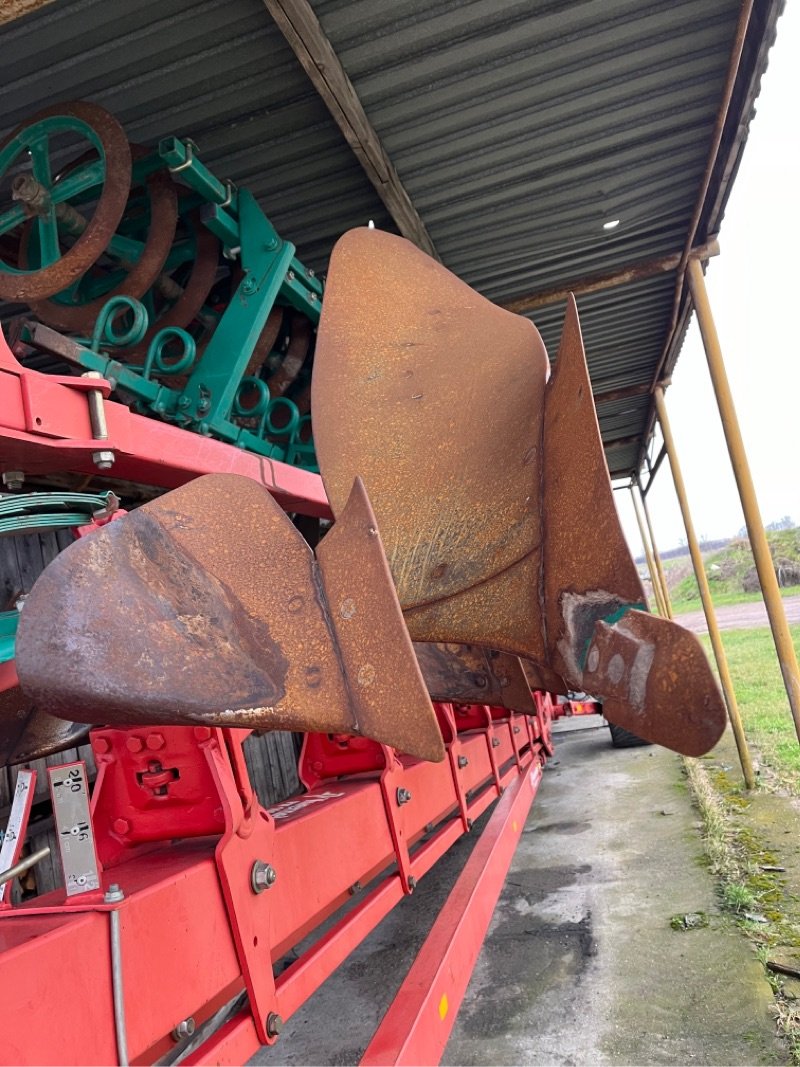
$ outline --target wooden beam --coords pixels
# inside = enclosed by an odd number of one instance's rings
[[[368,119],[358,96],[338,57],[307,0],[262,0],[288,42],[403,235],[432,257],[439,258],[425,226],[400,179],[377,134]]]
[[[593,396],[595,405],[642,396],[651,392],[651,386],[648,384],[639,384],[598,393]]]
[[[570,293],[576,296],[638,281],[677,269],[682,261],[683,252],[677,252],[657,259],[642,261],[615,270],[581,278],[546,289],[539,290],[499,304],[505,309],[514,313],[521,314],[567,299]],[[715,240],[695,250],[696,257],[704,259],[717,254],[718,244]]]
[[[6,24],[31,13],[53,2],[53,0],[4,0],[0,5],[0,25]]]
[[[621,449],[629,446],[633,444],[637,444],[640,440],[640,435],[637,434],[619,438],[618,438],[606,443],[604,441],[604,450],[607,452]]]

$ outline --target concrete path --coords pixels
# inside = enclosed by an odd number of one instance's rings
[[[719,628],[724,629],[756,628],[769,625],[767,613],[763,601],[748,603],[718,606],[716,612]],[[686,628],[696,633],[708,632],[704,612],[700,611],[686,613],[676,616],[676,621]],[[784,607],[789,624],[800,623],[800,596],[783,597]]]
[[[565,720],[556,751],[518,849],[486,943],[447,1050],[446,1064],[759,1064],[788,1062],[788,1055],[777,1043],[768,1010],[772,997],[761,968],[743,937],[717,910],[713,882],[703,863],[700,836],[677,756],[659,748],[612,749],[605,729],[574,729],[575,720]],[[707,927],[676,932],[669,926],[672,916],[702,912],[710,919]]]
[[[655,747],[614,750],[598,717],[560,721],[555,760],[546,771],[443,1061],[448,1064],[788,1064],[768,1014],[771,993],[745,940],[716,910],[713,881],[701,861],[701,843],[677,756]],[[472,834],[451,851],[286,1026],[278,1044],[251,1059],[254,1064],[356,1064],[473,845]],[[709,915],[709,927],[678,932],[669,927],[671,916],[697,912]]]

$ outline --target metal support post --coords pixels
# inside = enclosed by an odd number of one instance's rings
[[[700,549],[689,508],[685,485],[676,452],[665,403],[663,389],[659,386],[655,391],[655,403],[669,460],[676,492],[681,510],[692,560],[715,657],[741,764],[746,786],[749,790],[755,786],[754,772],[723,645],[716,618]]]
[[[666,618],[666,611],[660,586],[659,576],[657,574],[641,514],[634,492],[633,483],[629,488],[636,517],[649,573],[654,597],[656,602],[657,613]]]
[[[673,615],[667,582],[661,559],[655,540],[653,526],[645,495],[642,490],[641,483],[637,476],[637,484],[652,549],[653,557],[661,587],[662,597],[666,611],[667,618],[672,619]]]
[[[698,260],[692,259],[688,266],[689,284],[702,336],[713,386],[716,396],[731,461],[739,492],[751,546],[798,739],[800,739],[800,671],[784,608],[745,450],[705,284],[702,268]]]

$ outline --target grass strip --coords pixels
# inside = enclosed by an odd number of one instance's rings
[[[776,857],[762,847],[756,836],[736,819],[747,805],[738,786],[734,786],[723,771],[710,772],[700,759],[683,758],[683,762],[693,799],[702,819],[704,845],[710,869],[717,880],[721,908],[731,915],[739,928],[751,942],[773,993],[773,1011],[779,1031],[787,1042],[794,1066],[800,1067],[800,1002],[786,994],[784,980],[767,968],[767,961],[776,946],[800,945],[800,927],[784,909],[785,895],[778,875],[763,869],[776,864]]]

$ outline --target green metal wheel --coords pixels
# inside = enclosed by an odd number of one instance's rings
[[[11,172],[19,170],[12,182],[13,205],[0,214],[0,237],[11,234],[31,218],[36,230],[39,264],[26,269],[0,260],[0,298],[13,301],[29,301],[51,296],[71,285],[99,258],[113,236],[127,203],[131,180],[131,150],[121,124],[99,105],[83,102],[62,103],[45,109],[16,129],[0,147],[0,182]],[[63,176],[54,173],[51,139],[66,134],[89,141],[97,156]],[[71,199],[92,193],[97,200],[93,215],[85,229],[68,249],[62,250],[59,234],[59,221],[68,215]],[[30,162],[30,172],[20,169],[26,153]]]

